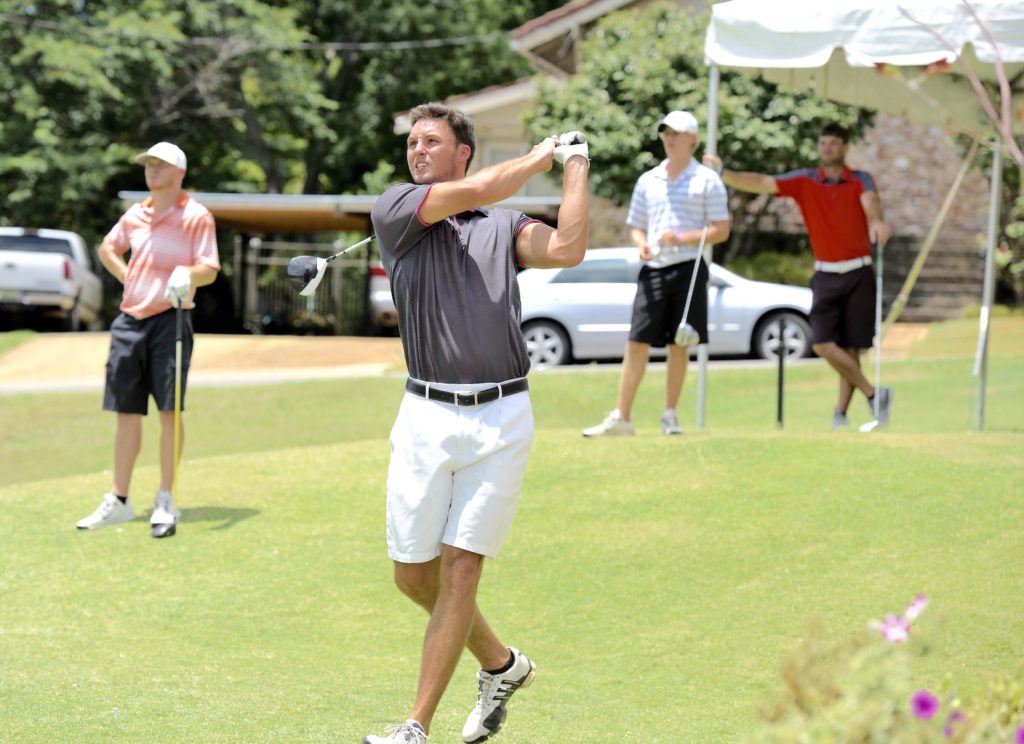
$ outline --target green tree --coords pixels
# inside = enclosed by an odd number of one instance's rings
[[[708,70],[704,62],[703,45],[708,15],[665,2],[637,9],[630,9],[607,15],[581,45],[582,65],[568,83],[543,82],[526,125],[535,138],[564,128],[568,122],[591,135],[592,181],[596,192],[620,205],[628,202],[637,177],[665,157],[659,140],[654,134],[656,120],[668,110],[681,109],[692,111],[702,123],[707,121]],[[722,70],[719,94],[719,154],[731,169],[778,173],[817,162],[816,142],[821,125],[828,121],[842,122],[858,137],[871,120],[870,112],[818,99],[810,94],[786,92],[760,78]],[[733,199],[734,229],[753,238],[761,213],[750,209],[751,195],[736,194]],[[740,241],[733,241],[732,254],[741,253]]]
[[[293,10],[253,0],[161,0],[86,2],[82,0],[43,0],[30,6],[4,0],[0,4],[0,51],[7,62],[0,70],[0,106],[6,113],[0,128],[0,187],[6,195],[0,218],[4,223],[77,229],[96,241],[120,211],[114,197],[119,188],[144,188],[141,170],[131,164],[132,154],[162,138],[180,143],[190,157],[188,185],[193,188],[225,188],[241,190],[279,190],[296,172],[295,164],[305,147],[303,133],[327,132],[324,115],[336,105],[320,95],[313,67],[305,57],[274,49],[307,40]]]
[[[363,175],[377,170],[383,160],[392,168],[404,163],[404,141],[393,133],[392,115],[429,100],[437,100],[510,81],[530,73],[525,60],[509,48],[506,32],[535,16],[562,4],[561,0],[535,0],[513,3],[495,0],[455,3],[442,1],[414,2],[407,0],[312,0],[304,5],[299,19],[316,39],[353,45],[414,43],[380,48],[358,48],[327,52],[318,71],[322,94],[338,106],[329,116],[329,133],[311,133],[304,159],[303,193],[332,193],[367,190]],[[428,40],[461,38],[474,41],[443,46],[424,45]],[[398,179],[404,179],[405,167],[397,167]]]

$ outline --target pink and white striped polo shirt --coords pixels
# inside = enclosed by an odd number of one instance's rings
[[[184,191],[175,206],[159,215],[154,214],[151,197],[129,208],[105,238],[122,255],[130,249],[131,255],[125,276],[123,297],[120,310],[138,319],[150,317],[173,307],[164,297],[167,281],[177,265],[191,266],[202,264],[220,270],[214,219],[208,209],[197,202]],[[195,286],[182,306],[187,309],[194,307]]]

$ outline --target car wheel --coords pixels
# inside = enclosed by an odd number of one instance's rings
[[[552,321],[539,320],[527,323],[523,328],[523,335],[526,342],[527,350],[532,367],[536,368],[557,366],[568,363],[571,359],[571,348],[569,339],[563,328]]]
[[[760,321],[754,335],[754,354],[768,360],[776,359],[780,342],[780,320],[785,320],[785,336],[784,343],[787,358],[799,358],[811,355],[811,328],[806,319],[796,313],[788,312],[772,313]]]

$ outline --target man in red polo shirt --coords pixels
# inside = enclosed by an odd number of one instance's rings
[[[849,131],[835,122],[823,127],[818,143],[820,167],[801,169],[777,176],[723,169],[720,158],[706,154],[704,163],[720,172],[726,185],[748,192],[776,194],[793,198],[799,205],[806,225],[815,259],[815,273],[812,278],[813,301],[810,316],[813,331],[814,351],[836,370],[840,378],[839,396],[833,419],[833,429],[847,427],[847,411],[854,389],[859,389],[866,397],[874,413],[875,394],[879,396],[878,425],[884,427],[888,422],[892,398],[891,388],[874,388],[861,371],[860,358],[863,350],[872,347],[874,333],[875,283],[872,269],[871,244],[885,245],[892,232],[884,220],[879,197],[872,178],[867,172],[852,170],[845,165]]]

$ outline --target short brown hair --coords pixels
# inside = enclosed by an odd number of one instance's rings
[[[836,122],[830,122],[825,125],[820,132],[820,136],[831,136],[836,137],[842,140],[844,144],[848,144],[850,134],[848,128]]]
[[[457,143],[468,145],[470,149],[470,155],[466,165],[467,171],[474,155],[476,147],[475,134],[475,128],[471,120],[461,111],[441,102],[431,102],[415,106],[410,113],[410,126],[414,125],[421,119],[438,119],[446,121],[452,129]]]

